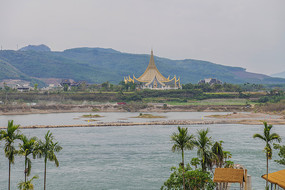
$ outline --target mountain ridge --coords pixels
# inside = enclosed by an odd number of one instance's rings
[[[102,83],[106,81],[116,84],[123,80],[123,77],[135,75],[138,78],[145,70],[149,61],[150,55],[144,54],[135,54],[122,52],[109,48],[99,48],[82,47],[78,48],[73,48],[62,51],[40,51],[28,50],[22,51],[4,50],[0,51],[0,60],[3,60],[14,68],[19,72],[24,74],[25,76],[15,74],[15,77],[20,79],[31,80],[35,78],[39,79],[44,78],[68,78],[77,81],[86,81],[89,83]],[[272,84],[285,83],[285,79],[275,78],[262,74],[247,72],[245,68],[227,66],[206,61],[190,59],[178,60],[173,60],[166,58],[154,56],[155,62],[160,72],[166,77],[175,75],[181,78],[181,83],[196,83],[200,80],[206,78],[216,78],[224,82],[231,83],[257,83]],[[12,77],[2,71],[0,79]],[[4,64],[0,62],[0,68],[4,67]],[[13,71],[12,67],[8,67],[8,70]]]

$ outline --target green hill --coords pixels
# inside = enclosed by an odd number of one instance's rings
[[[0,60],[0,80],[7,79],[28,79],[29,77],[10,64],[7,62],[1,59]]]
[[[75,48],[66,50],[62,52],[44,51],[36,51],[27,49],[23,51],[4,50],[0,52],[1,75],[0,79],[9,79],[14,77],[25,80],[35,78],[69,78],[78,81],[86,81],[90,83],[101,83],[107,81],[116,84],[123,80],[123,76],[134,75],[138,78],[145,70],[149,61],[150,55],[123,53],[112,49],[96,48]],[[188,59],[182,60],[172,60],[155,56],[155,62],[159,70],[164,76],[175,75],[181,78],[181,83],[196,83],[200,80],[206,78],[216,78],[228,83],[262,83],[266,84],[275,83],[285,83],[285,79],[269,77],[265,75],[246,72],[244,68],[225,66],[204,61]]]

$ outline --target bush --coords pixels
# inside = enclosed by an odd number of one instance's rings
[[[214,190],[215,186],[214,182],[212,181],[211,174],[208,172],[203,172],[202,169],[198,169],[192,170],[190,166],[188,165],[185,169],[185,186],[187,190],[192,190],[196,189],[203,190],[205,189],[210,190]],[[173,172],[168,179],[161,188],[161,190],[170,190],[183,189],[183,176],[182,178],[183,171],[182,167],[177,168],[175,167],[170,168]]]

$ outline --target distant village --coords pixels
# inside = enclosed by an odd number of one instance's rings
[[[48,86],[41,88],[37,87],[37,84],[33,86],[27,81],[20,80],[6,79],[7,80],[3,80],[0,84],[0,88],[4,89],[5,87],[6,86],[12,89],[14,89],[20,92],[27,92],[33,90],[49,91],[56,90],[64,90],[64,88],[67,88],[67,90],[71,90],[73,87],[77,88],[83,85],[87,87],[91,85],[98,87],[96,88],[98,89],[102,88],[102,84],[89,84],[85,81],[75,81],[72,79],[58,79],[62,81],[48,84]],[[218,84],[223,84],[223,82],[217,79],[213,78],[206,78],[208,79],[203,79],[199,81],[198,82],[199,86],[201,84],[207,84],[211,85]],[[142,86],[137,86],[137,88],[145,88]],[[160,89],[158,88],[148,88],[151,89]],[[160,88],[163,89],[172,89],[170,88]],[[175,88],[173,89],[177,89],[179,88]]]

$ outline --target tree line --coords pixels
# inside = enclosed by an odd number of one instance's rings
[[[18,189],[23,190],[33,190],[34,188],[32,181],[38,178],[38,176],[34,176],[30,179],[28,179],[31,173],[32,164],[31,157],[34,159],[39,158],[44,158],[44,190],[46,189],[46,171],[47,161],[51,161],[55,163],[56,167],[60,166],[56,155],[62,148],[59,143],[54,141],[54,137],[50,131],[47,132],[44,137],[44,140],[41,140],[36,137],[32,137],[30,138],[21,133],[19,129],[19,125],[14,125],[13,120],[8,121],[8,125],[6,130],[0,130],[0,141],[5,141],[4,150],[5,156],[8,160],[9,165],[8,178],[8,190],[10,190],[11,168],[11,164],[14,164],[15,156],[24,156],[24,166],[25,164],[24,173],[24,181],[20,181],[18,184]],[[15,148],[15,143],[18,139],[21,143],[19,145],[18,150],[16,146]]]
[[[238,85],[240,84],[230,84],[226,83],[209,85],[210,84],[192,84],[190,83],[182,85],[182,89],[172,90],[160,90],[138,89],[136,88],[136,84],[132,83],[126,83],[122,82],[118,85],[114,85],[106,82],[99,85],[87,85],[83,83],[78,87],[73,87],[69,89],[65,87],[47,91],[38,90],[36,85],[34,91],[24,92],[17,92],[17,90],[4,85],[2,91],[0,87],[0,101],[5,102],[16,100],[28,101],[37,100],[49,100],[53,101],[57,100],[69,100],[67,99],[78,101],[82,100],[105,101],[142,101],[143,98],[150,97],[154,98],[159,97],[176,98],[180,101],[184,101],[188,99],[194,99],[199,100],[215,98],[248,98],[254,99],[259,103],[264,103],[268,102],[275,103],[285,99],[284,89],[278,88],[267,90],[260,85],[248,84]],[[262,91],[264,93],[250,93],[248,92]]]

